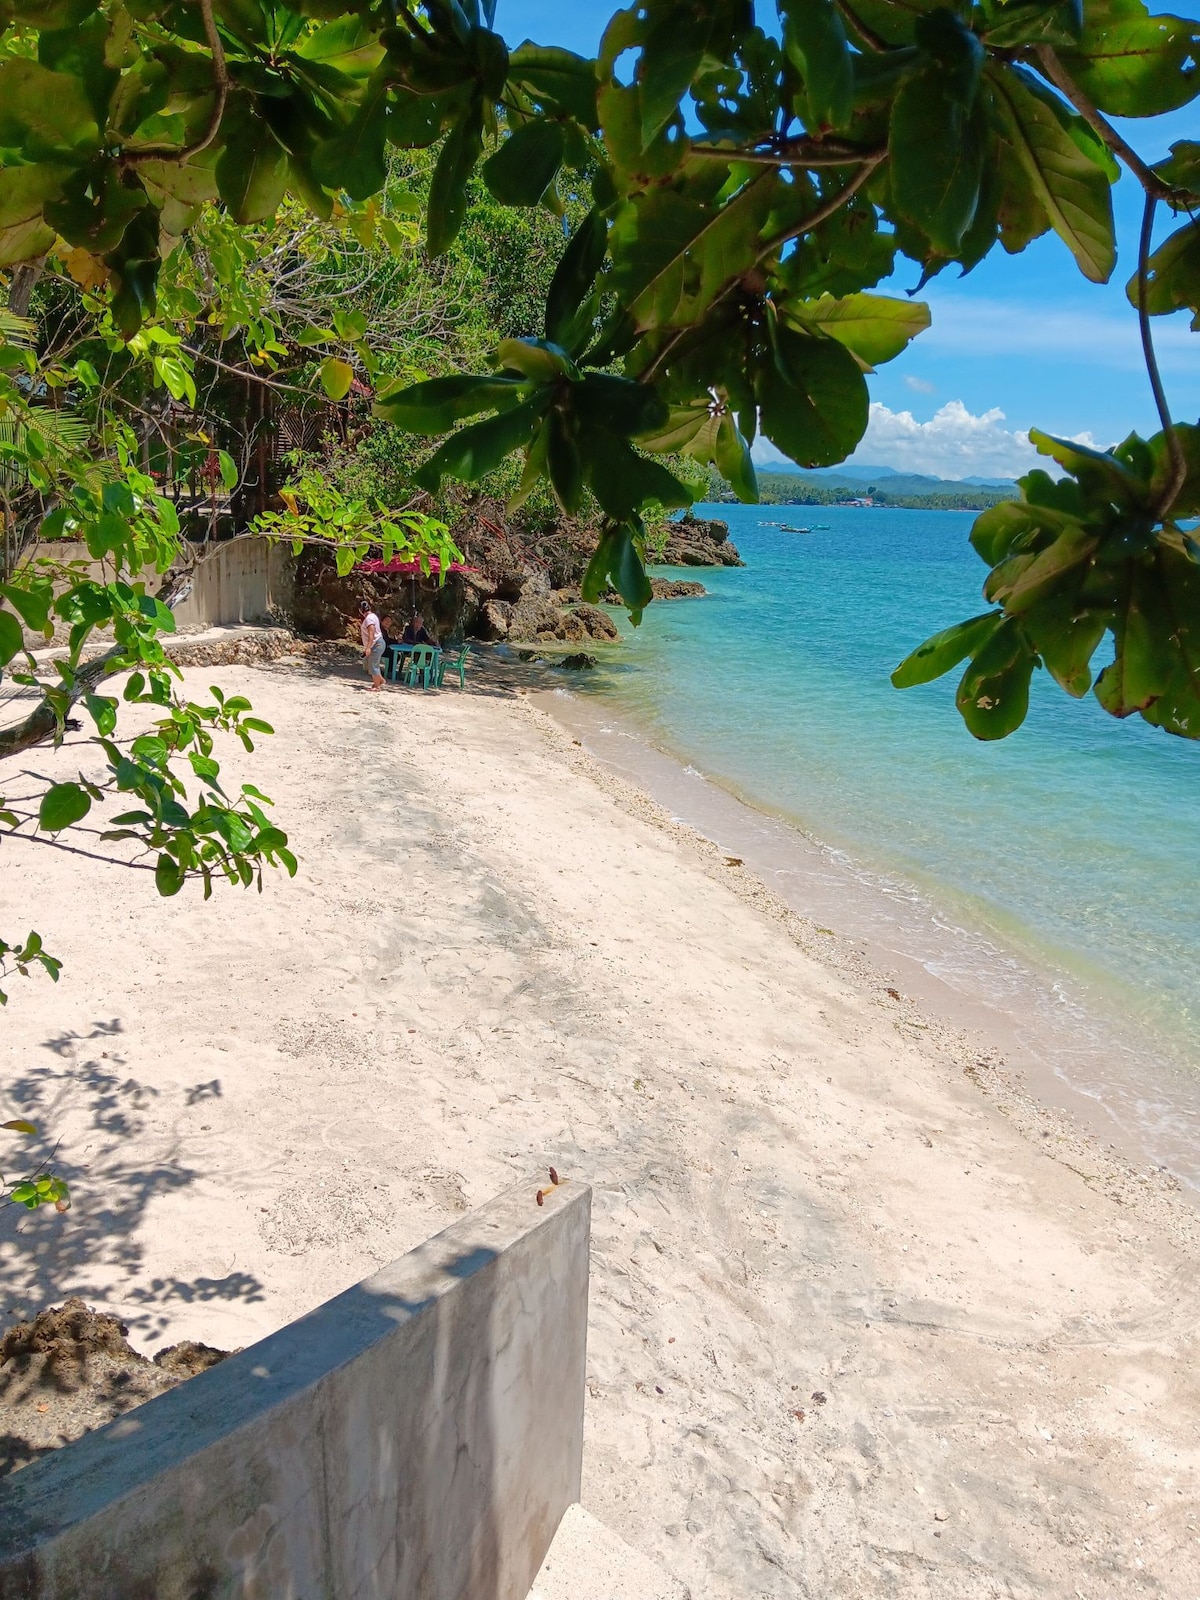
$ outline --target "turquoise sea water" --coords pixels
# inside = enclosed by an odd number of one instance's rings
[[[1196,846],[1200,749],[1131,720],[1117,724],[1090,699],[1074,703],[1038,671],[1028,722],[1006,742],[984,745],[968,736],[952,704],[957,675],[901,694],[887,680],[894,665],[929,633],[984,609],[979,589],[986,571],[966,541],[972,515],[882,509],[721,507],[700,508],[727,521],[747,567],[670,575],[700,577],[711,593],[701,600],[653,605],[584,691],[628,718],[649,738],[754,804],[784,817],[893,885],[910,886],[950,919],[974,928],[1137,1025],[1161,1049],[1200,1072],[1200,861]],[[828,528],[804,536],[762,525],[766,518]]]

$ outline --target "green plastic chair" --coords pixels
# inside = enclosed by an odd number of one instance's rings
[[[464,643],[455,657],[448,658],[444,653],[440,656],[437,666],[436,686],[440,688],[447,670],[458,673],[460,688],[465,688],[465,676],[466,666],[469,654],[469,646]]]
[[[420,645],[411,648],[408,661],[404,668],[404,682],[410,687],[415,687],[420,682],[421,687],[428,688],[435,683],[437,676],[437,669],[440,653],[435,647]]]

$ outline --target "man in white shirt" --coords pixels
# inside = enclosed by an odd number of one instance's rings
[[[385,643],[379,618],[364,599],[359,605],[360,617],[360,631],[365,661],[372,678],[372,691],[378,691],[383,689],[382,661]]]

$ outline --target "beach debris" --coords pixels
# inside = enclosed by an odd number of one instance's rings
[[[743,858],[732,856],[726,856],[724,864],[731,867],[742,866],[744,863]]]
[[[558,1188],[560,1180],[555,1167],[549,1167],[550,1189]],[[549,1190],[538,1189],[536,1193],[536,1203],[540,1207],[544,1206],[545,1201],[545,1197]]]
[[[827,1395],[821,1391],[814,1391],[810,1397],[813,1403],[819,1406],[824,1406],[827,1402]]]
[[[803,1409],[794,1409],[791,1414],[798,1422],[803,1423],[805,1420],[806,1414]]]
[[[949,1513],[943,1508],[936,1508],[933,1513],[934,1521],[944,1522],[949,1520]]]
[[[889,987],[885,989],[886,994],[894,1000],[898,1002],[902,1001],[902,996],[896,987]]]

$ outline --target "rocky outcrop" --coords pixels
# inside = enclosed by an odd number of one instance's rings
[[[606,612],[595,606],[581,603],[567,606],[560,603],[557,594],[542,593],[535,583],[514,602],[488,600],[482,609],[482,630],[488,638],[518,643],[581,642],[589,640],[611,641],[620,638],[618,629]]]
[[[708,592],[702,583],[685,580],[667,580],[653,577],[650,579],[654,600],[666,600],[697,597],[703,596]]]
[[[715,519],[701,519],[688,514],[668,526],[668,537],[660,560],[662,565],[685,566],[744,566],[736,547],[730,542],[728,524]]]
[[[451,530],[468,570],[452,574],[444,581],[357,571],[339,578],[330,552],[309,547],[298,558],[292,616],[299,633],[328,639],[357,637],[358,602],[365,597],[382,617],[390,615],[397,631],[414,611],[421,611],[431,632],[443,640],[473,636],[518,642],[613,640],[621,635],[608,613],[582,602],[579,585],[596,544],[597,530],[568,518],[532,527],[508,520],[501,503],[483,497],[464,511]],[[724,523],[687,517],[671,525],[663,560],[667,564],[690,566],[741,565]],[[705,592],[701,585],[653,577],[655,599],[682,598]]]

